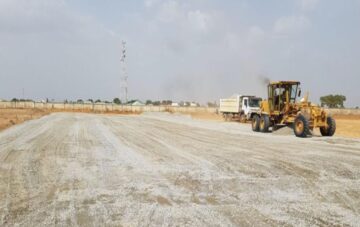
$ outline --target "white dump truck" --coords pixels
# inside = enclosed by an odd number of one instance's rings
[[[234,120],[238,120],[241,122],[245,122],[252,119],[253,115],[260,111],[260,104],[262,100],[261,98],[255,96],[245,95],[240,95],[236,94],[230,97],[231,98],[220,99],[220,106],[219,111],[223,116],[226,122],[227,121]]]

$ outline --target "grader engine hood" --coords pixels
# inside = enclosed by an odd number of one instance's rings
[[[305,106],[303,102],[300,108],[299,114],[303,115],[309,122],[311,127],[320,127],[325,126],[326,122],[327,114],[324,109],[317,105],[309,102]]]
[[[270,113],[270,106],[268,100],[263,100],[260,105],[259,111],[261,111],[263,113]]]

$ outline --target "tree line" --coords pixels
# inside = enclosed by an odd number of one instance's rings
[[[332,95],[334,94],[332,94],[320,97],[320,102],[322,107],[333,108],[344,108],[344,103],[346,100],[346,96],[338,94]],[[64,103],[79,103],[81,104],[86,102],[91,103],[112,103],[120,105],[123,104],[132,104],[138,100],[134,99],[127,102],[128,103],[124,103],[117,97],[112,100],[112,102],[105,100],[96,99],[96,100],[91,99],[87,99],[86,101],[79,99],[75,101],[64,100]],[[169,106],[173,104],[173,100],[154,100],[156,101],[150,100],[146,100],[145,105],[162,106]],[[20,99],[14,98],[10,101],[15,102],[33,102],[33,100],[29,99]],[[191,103],[186,101],[182,101],[177,103],[180,106],[190,106]],[[209,107],[217,107],[217,103],[215,102],[208,102],[207,105]],[[49,102],[48,98],[47,100],[43,102]],[[357,110],[360,107],[356,107]]]
[[[66,99],[62,102],[66,104],[71,104],[75,103],[79,104],[90,103],[112,103],[120,105],[123,104],[127,104],[129,105],[139,101],[139,102],[143,103],[137,99],[133,99],[126,102],[122,102],[120,98],[115,97],[112,101],[103,100],[97,99],[96,100],[92,99],[82,100],[84,99],[78,99],[74,101]],[[146,100],[145,105],[162,106],[168,106],[173,104],[173,100],[154,100],[156,101],[150,100]],[[14,98],[10,100],[12,101],[10,102],[34,102],[33,100],[29,99],[20,99]],[[182,101],[178,103],[181,106],[189,106],[192,102]],[[54,102],[54,100],[49,101],[49,99],[48,99],[41,101],[45,103],[51,102]]]
[[[320,97],[321,106],[323,107],[334,108],[344,108],[344,103],[346,100],[346,96],[337,94],[335,95],[328,95]]]

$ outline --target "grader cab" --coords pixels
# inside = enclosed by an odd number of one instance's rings
[[[279,82],[273,82],[268,85],[268,99],[261,103],[260,112],[252,119],[252,127],[253,131],[268,132],[270,127],[272,127],[273,131],[284,126],[289,126],[293,128],[294,134],[298,137],[307,137],[316,128],[320,128],[320,131],[323,136],[333,136],[336,130],[336,124],[334,119],[330,116],[320,107],[309,102],[307,94],[300,102],[297,102],[297,98],[301,96],[300,82],[296,81],[281,81]]]

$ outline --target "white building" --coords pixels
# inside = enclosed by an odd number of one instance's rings
[[[135,106],[144,106],[145,104],[138,100],[134,102],[130,105]]]

